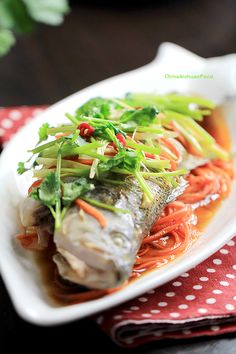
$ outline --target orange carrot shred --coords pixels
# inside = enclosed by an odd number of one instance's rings
[[[77,206],[79,206],[82,210],[96,219],[100,224],[102,228],[105,228],[107,225],[107,221],[103,214],[97,209],[92,206],[83,200],[79,198],[75,200],[75,202]]]
[[[63,133],[57,133],[55,136],[56,139],[58,139],[62,137],[67,136],[71,134],[70,132],[65,132]]]
[[[80,159],[80,157],[77,161],[80,163],[87,165],[92,165],[93,163],[93,159]]]
[[[32,192],[33,188],[35,188],[39,186],[42,182],[42,179],[37,179],[39,180],[34,181],[31,185],[28,190],[28,194],[30,194]]]

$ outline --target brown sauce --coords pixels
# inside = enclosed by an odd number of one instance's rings
[[[47,302],[48,300],[52,306],[59,306],[66,305],[78,302],[79,301],[73,301],[73,294],[80,292],[84,292],[89,291],[79,286],[73,285],[67,281],[63,281],[59,278],[56,266],[52,259],[52,257],[55,252],[55,248],[53,243],[49,248],[43,251],[35,251],[35,257],[44,289],[43,289],[47,297]],[[231,140],[229,130],[223,116],[221,108],[215,109],[210,117],[206,117],[202,125],[216,140],[221,146],[228,150],[231,148]],[[223,198],[218,198],[217,200],[213,201],[207,205],[199,207],[195,212],[198,218],[197,227],[202,232],[214,216],[221,204]],[[105,290],[104,293],[97,297],[105,295]],[[68,294],[68,300],[65,299]],[[70,295],[72,295],[72,299],[70,299]]]
[[[196,209],[195,214],[196,215],[198,220],[197,225],[198,229],[202,232],[210,222],[220,207],[222,202],[222,199],[220,198],[216,200],[205,206],[199,207],[201,208]]]
[[[214,137],[218,144],[228,151],[230,151],[232,147],[232,141],[230,133],[229,128],[223,114],[222,108],[220,107],[215,108],[210,116],[205,117],[201,125],[206,130]]]

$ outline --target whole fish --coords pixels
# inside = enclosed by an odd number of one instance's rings
[[[154,194],[154,202],[148,207],[143,206],[143,192],[134,178],[127,178],[122,186],[111,186],[103,184],[97,185],[94,190],[87,194],[88,197],[115,207],[124,209],[128,209],[130,213],[121,214],[102,209],[99,210],[105,217],[107,221],[107,226],[103,229],[97,220],[93,217],[86,213],[81,213],[78,207],[73,207],[69,210],[64,219],[60,230],[55,231],[54,235],[54,239],[58,252],[53,258],[56,263],[60,274],[64,278],[90,288],[103,289],[115,287],[127,280],[131,273],[135,258],[144,236],[148,234],[152,225],[156,219],[161,213],[164,207],[182,193],[186,185],[183,179],[178,187],[174,187],[163,179],[159,179],[158,182],[148,181],[149,186]]]
[[[32,149],[31,168],[34,177],[39,178],[30,187],[29,196],[22,205],[21,220],[29,234],[32,229],[52,236],[56,250],[53,259],[56,264],[61,277],[74,283],[93,289],[104,289],[117,287],[130,277],[137,253],[144,237],[148,235],[154,222],[161,214],[166,205],[182,194],[187,185],[184,175],[193,169],[206,163],[212,159],[228,160],[229,156],[228,152],[218,145],[214,138],[198,124],[214,107],[213,102],[201,98],[175,95],[128,94],[123,100],[97,97],[90,100],[77,109],[75,115],[65,114],[71,124],[51,128],[47,122],[40,127],[38,144]],[[29,160],[18,164],[18,174],[28,171]],[[117,183],[111,183],[114,177]],[[50,141],[40,144],[49,138]]]
[[[155,180],[146,180],[154,196],[154,202],[148,206],[144,203],[143,191],[135,178],[127,176],[122,185],[111,185],[104,183],[97,183],[94,190],[87,193],[87,197],[118,208],[129,210],[131,213],[116,213],[108,210],[100,209],[107,222],[107,226],[103,229],[96,219],[75,206],[70,207],[64,218],[60,229],[54,231],[54,241],[57,252],[53,258],[62,277],[74,283],[96,289],[104,289],[118,286],[128,279],[131,273],[134,262],[144,236],[149,233],[153,223],[160,215],[165,206],[182,194],[187,184],[182,177],[179,184],[176,188],[165,179],[161,178]],[[47,207],[28,197],[21,205],[21,220],[24,227],[37,226],[42,229],[53,233],[53,219]],[[207,160],[184,152],[181,167],[187,167],[191,169],[204,164]]]

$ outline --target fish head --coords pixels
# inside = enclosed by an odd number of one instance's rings
[[[116,287],[126,279],[131,268],[130,265],[133,260],[131,256],[134,240],[130,235],[134,233],[134,226],[132,218],[129,214],[118,214],[105,210],[100,211],[104,214],[107,221],[107,226],[102,228],[96,219],[80,210],[76,207],[69,210],[62,223],[62,227],[54,232],[54,241],[56,245],[58,253],[54,258],[54,260],[62,277],[74,282],[90,288],[102,289]]]

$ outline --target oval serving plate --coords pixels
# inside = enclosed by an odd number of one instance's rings
[[[160,47],[157,57],[149,64],[136,70],[108,79],[74,94],[52,106],[19,131],[3,151],[0,161],[0,198],[2,206],[0,216],[0,232],[1,236],[0,259],[1,273],[13,303],[20,316],[33,323],[43,325],[49,325],[62,323],[81,318],[109,308],[131,299],[153,288],[161,285],[171,280],[195,266],[211,255],[236,233],[236,183],[234,182],[231,194],[224,202],[203,234],[187,252],[169,264],[151,272],[119,291],[105,297],[85,303],[68,306],[54,307],[50,302],[46,295],[39,275],[39,271],[28,253],[19,248],[14,238],[19,226],[18,206],[19,202],[26,194],[30,176],[17,176],[16,171],[18,161],[24,160],[27,156],[26,150],[35,145],[38,127],[45,122],[55,124],[65,121],[64,112],[73,113],[77,107],[90,98],[96,96],[121,96],[127,92],[132,91],[154,92],[163,93],[171,91],[178,91],[184,93],[195,93],[203,95],[220,103],[229,97],[233,98],[236,93],[236,55],[232,54],[224,57],[205,59],[199,57],[182,48],[170,43],[163,43]],[[234,150],[236,145],[236,103],[231,99],[225,106],[225,113],[232,135]],[[213,75],[213,79],[171,79],[169,75],[177,75],[180,74],[192,74]]]

